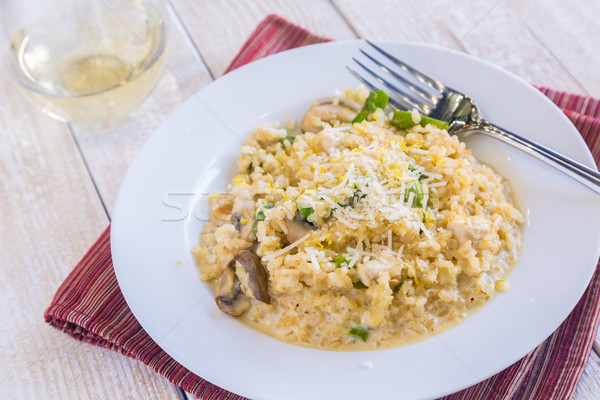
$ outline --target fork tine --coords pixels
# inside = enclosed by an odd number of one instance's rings
[[[372,91],[376,92],[379,89],[373,85],[368,81],[365,79],[351,68],[348,66],[346,66],[346,69],[356,78],[364,84]]]
[[[378,75],[373,71],[355,58],[352,58],[354,62],[355,62],[371,75],[378,81],[388,88],[394,91],[397,95],[393,97],[399,97],[411,106],[406,109],[416,108],[421,114],[429,115],[431,111],[431,107],[424,103],[419,101],[415,98],[408,97],[404,91],[391,82],[385,79]]]
[[[360,48],[359,51],[376,65],[385,73],[391,75],[398,80],[404,84],[407,88],[421,96],[421,97],[432,105],[436,105],[439,100],[439,98],[433,94],[412,83],[407,79],[393,70],[388,67],[380,61],[376,59],[372,56]]]
[[[417,80],[437,91],[441,94],[445,91],[446,88],[440,81],[433,79],[414,68],[407,64],[401,61],[386,51],[381,48],[370,41],[366,40],[367,43],[379,52],[395,63],[399,67],[408,73],[414,75]]]
[[[367,86],[370,90],[375,92],[380,89],[372,84],[351,68],[347,65],[346,68],[354,77]],[[389,101],[395,108],[408,110],[414,108],[411,104],[404,102],[404,100],[400,98],[395,99],[390,97]]]

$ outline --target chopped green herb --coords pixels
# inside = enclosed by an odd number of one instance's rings
[[[358,123],[363,121],[367,119],[370,113],[374,112],[377,108],[384,109],[388,106],[389,96],[384,90],[380,90],[376,92],[371,91],[368,96],[361,111],[357,115],[352,121],[352,123]]]
[[[357,200],[359,200],[367,196],[359,189],[356,189],[355,191],[354,189],[354,194],[353,198]]]
[[[343,207],[351,206],[353,204],[354,198],[353,196],[347,198],[343,201],[339,203],[338,204]]]
[[[353,327],[349,330],[348,335],[356,338],[362,341],[362,342],[366,342],[368,338],[369,334],[369,332],[366,328],[359,326],[357,327]]]
[[[421,120],[420,122],[421,126],[425,126],[429,124],[430,124],[437,127],[441,129],[448,129],[449,125],[448,122],[440,120],[425,116],[421,115]]]
[[[366,197],[366,193],[365,195],[360,189],[355,188],[354,193],[352,197],[350,197],[346,198],[343,202],[339,203],[338,204],[343,207],[350,206],[352,206],[354,203],[363,198]]]
[[[368,118],[368,112],[366,111],[362,111],[357,114],[357,116],[350,122],[355,123],[359,123]]]
[[[390,122],[392,125],[400,129],[407,129],[411,127],[416,125],[412,118],[412,113],[409,111],[399,110],[395,110],[392,119]]]
[[[249,175],[253,173],[254,169],[254,167],[252,163],[251,163],[248,168],[248,173]]]
[[[406,191],[404,197],[404,201],[407,202],[410,196],[410,193],[414,193],[412,204],[412,208],[422,208],[423,194],[423,189],[421,184],[418,180],[414,180],[411,185]]]
[[[403,284],[403,281],[400,282],[400,283],[396,285],[393,289],[393,293],[397,293],[399,291]]]
[[[369,288],[360,280],[356,282],[353,282],[353,288],[356,289],[365,289]]]
[[[370,104],[372,100],[375,95],[375,92],[371,91],[370,91],[368,96],[363,106],[363,111],[369,111],[370,109]]]
[[[304,208],[305,207],[298,206],[298,210],[302,216],[302,217],[306,219],[309,216],[314,213],[314,209],[312,207],[308,207]]]
[[[341,268],[342,264],[344,263],[349,264],[350,261],[343,255],[338,255],[331,260],[336,264],[336,268]]]
[[[412,112],[404,110],[395,110],[392,119],[390,123],[394,126],[400,129],[407,129],[416,125],[412,118]],[[424,127],[429,124],[437,127],[441,129],[448,129],[449,126],[447,122],[435,119],[427,116],[421,115],[420,123],[419,124]]]
[[[419,172],[417,178],[420,182],[420,180],[424,179],[424,174],[420,172],[420,174]],[[408,165],[408,170],[412,172],[414,172],[416,169],[410,165]]]
[[[388,105],[389,98],[388,94],[384,91],[380,90],[378,91],[372,95],[371,100],[368,104],[370,111],[373,112],[378,108],[383,109]]]
[[[292,147],[293,144],[295,139],[295,136],[287,136],[279,140],[280,143],[283,149],[287,152],[286,145],[285,143],[287,142],[289,143],[289,147]],[[262,168],[262,165],[261,166]]]
[[[256,234],[257,232],[257,226],[259,221],[264,221],[265,219],[265,215],[263,211],[261,210],[257,212],[256,217],[251,230],[252,232],[252,233]]]
[[[295,139],[295,136],[287,136],[281,139],[280,138],[280,142],[283,146],[284,145],[284,141],[288,141],[292,145]]]
[[[427,219],[426,217],[426,213],[425,209],[421,208],[418,208],[421,210],[422,216],[422,222],[425,223],[426,223]]]

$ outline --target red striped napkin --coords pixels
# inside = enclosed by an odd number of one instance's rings
[[[47,322],[78,340],[113,349],[143,362],[175,384],[203,399],[241,399],[243,398],[216,386],[187,370],[168,355],[149,337],[136,320],[126,304],[116,280],[110,252],[109,228],[100,237],[60,287],[44,316]],[[570,399],[583,372],[591,349],[600,317],[600,269],[597,269],[588,288],[576,307],[556,332],[524,358],[498,374],[476,385],[444,398],[448,400],[532,399]],[[228,71],[264,56],[295,47],[321,42],[325,40],[275,15],[269,15],[256,29],[229,67]],[[575,95],[544,88],[539,89],[562,108],[581,133],[594,155],[596,162],[600,164],[600,101],[589,97]]]

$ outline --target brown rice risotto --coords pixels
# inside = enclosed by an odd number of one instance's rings
[[[394,346],[420,339],[463,320],[476,307],[488,301],[497,291],[511,288],[505,279],[520,250],[522,214],[511,202],[508,184],[494,170],[477,162],[466,145],[447,133],[443,123],[412,112],[394,111],[387,107],[387,95],[381,92],[369,93],[363,86],[314,104],[299,124],[290,121],[282,127],[277,123],[263,124],[244,142],[237,162],[239,171],[225,192],[210,197],[211,218],[201,234],[199,246],[193,249],[203,280],[215,282],[217,306],[225,313],[242,318],[257,328],[285,342],[325,349],[370,349]]]

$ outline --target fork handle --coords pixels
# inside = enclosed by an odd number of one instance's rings
[[[492,124],[485,124],[481,125],[477,124],[472,126],[472,131],[476,130],[489,136],[495,138],[526,152],[540,160],[545,162],[585,185],[596,192],[600,194],[600,173],[580,163],[562,155],[538,143],[502,128]],[[470,131],[469,127],[464,127],[461,131],[465,132]]]

